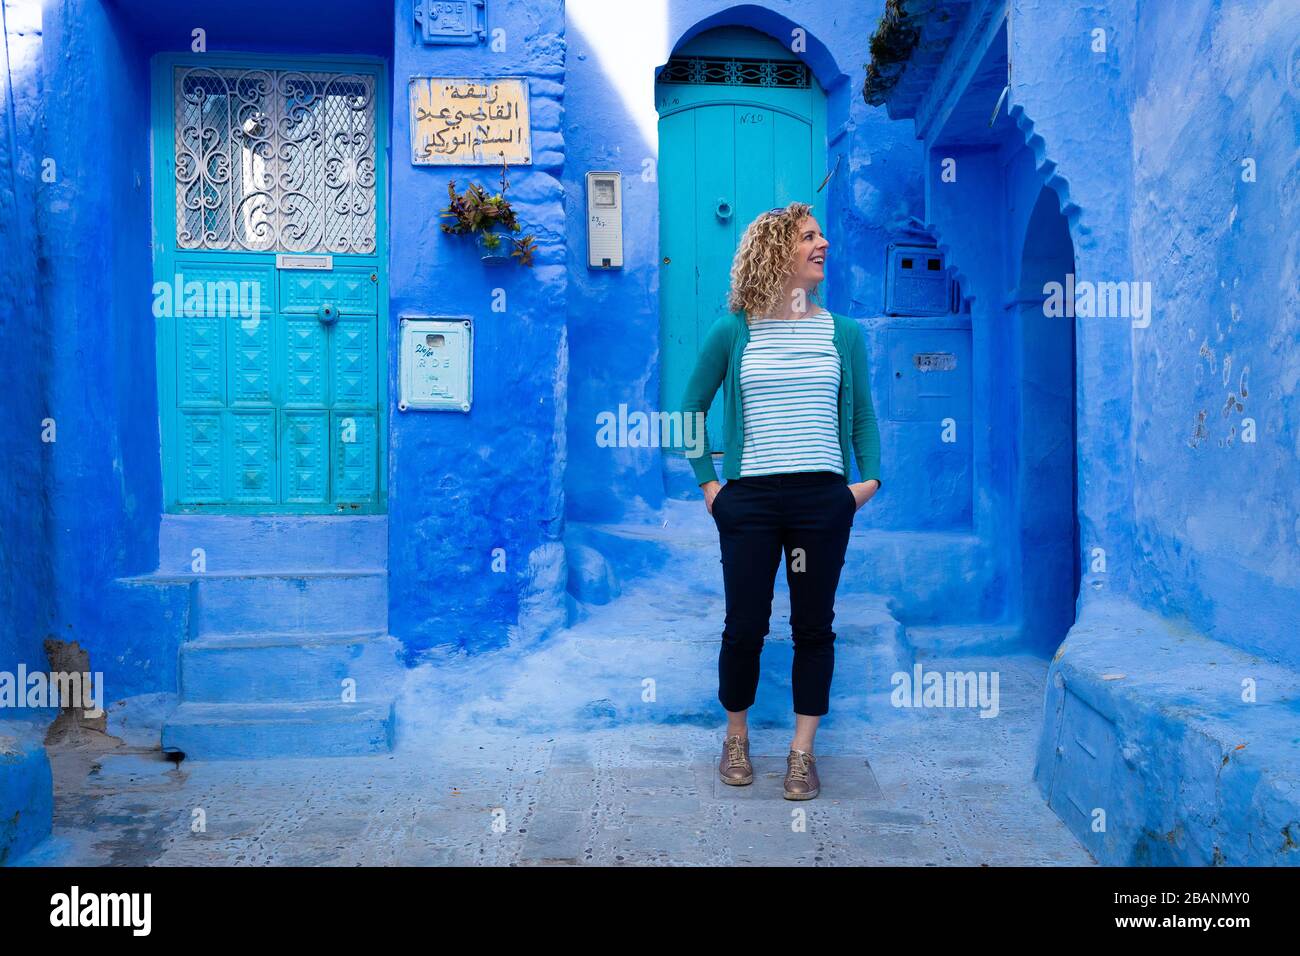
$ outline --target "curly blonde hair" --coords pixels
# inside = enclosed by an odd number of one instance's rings
[[[791,202],[787,206],[762,213],[746,228],[733,260],[728,307],[732,312],[743,312],[747,319],[772,314],[782,303],[786,281],[792,272],[794,255],[798,241],[800,224],[812,213],[812,205],[801,202]]]

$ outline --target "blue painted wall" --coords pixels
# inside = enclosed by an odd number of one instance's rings
[[[5,583],[4,661],[45,665],[41,640],[47,636],[91,647],[93,660],[118,664],[112,688],[121,695],[156,686],[158,676],[151,663],[159,646],[152,640],[124,639],[109,585],[123,567],[151,562],[149,539],[156,532],[157,434],[153,376],[146,361],[154,346],[147,301],[137,310],[131,300],[148,253],[147,152],[147,126],[141,110],[143,66],[135,45],[120,39],[105,8],[91,4],[71,25],[61,4],[29,5],[5,11],[26,25],[10,37],[5,113],[5,338],[6,354],[17,357],[14,381],[5,391],[4,444],[15,482],[5,482],[3,515]],[[42,444],[43,419],[52,419],[54,441]],[[88,149],[90,142],[113,142],[114,149]]]
[[[93,666],[104,669],[110,697],[151,690],[174,671],[174,657],[147,627],[134,630],[110,583],[122,574],[154,567],[160,498],[156,378],[153,368],[153,318],[140,292],[149,286],[149,157],[146,54],[108,8],[97,5],[45,5],[44,51],[47,88],[43,150],[57,165],[56,181],[41,186],[38,210],[47,286],[45,316],[52,343],[49,383],[50,414],[58,421],[58,440],[52,448],[49,484],[52,511],[52,580],[57,581],[52,634],[62,641],[76,641],[89,650]],[[88,149],[87,143],[113,143],[113,149]]]
[[[1006,109],[1016,124],[1011,137],[1024,145],[1017,177],[1023,199],[1011,234],[1021,237],[1033,203],[1027,197],[1045,183],[1058,194],[1074,240],[1077,275],[1097,280],[1135,280],[1130,253],[1132,186],[1131,148],[1126,117],[1131,106],[1134,61],[1139,57],[1133,23],[1135,4],[1128,0],[1114,0],[1099,9],[1072,9],[1032,0],[1011,4],[1014,27],[1010,40],[1014,70]],[[1130,323],[1121,319],[1075,321],[1077,363],[1078,499],[1083,580],[1081,598],[1087,600],[1128,594],[1137,562],[1133,539],[1132,422],[1134,396]],[[1092,52],[1094,29],[1106,30],[1106,53]],[[1104,551],[1105,571],[1092,560],[1096,548]],[[1052,76],[1060,82],[1042,83],[1042,76]]]
[[[1300,188],[1300,9],[1288,2],[1217,3],[1196,0],[1173,9],[1159,4],[1140,5],[1135,35],[1143,37],[1143,55],[1134,62],[1132,255],[1135,275],[1153,282],[1159,306],[1151,328],[1134,336],[1133,489],[1135,532],[1135,589],[1145,605],[1159,613],[1185,617],[1195,628],[1273,659],[1300,665],[1300,395]],[[1243,443],[1244,420],[1255,421],[1256,442]],[[1246,182],[1247,159],[1254,164],[1255,182]]]
[[[516,636],[536,636],[564,623],[563,501],[565,392],[567,362],[564,188],[559,176],[565,160],[564,116],[565,24],[561,0],[492,5],[490,26],[497,45],[427,47],[418,43],[406,0],[397,0],[393,76],[390,354],[395,354],[397,323],[402,314],[468,315],[474,324],[474,400],[471,412],[390,412],[389,551],[390,628],[414,653],[434,645],[458,645],[478,649],[500,645]],[[449,178],[462,190],[471,180],[490,187],[499,182],[499,167],[414,167],[410,162],[408,79],[412,76],[520,76],[529,79],[533,165],[510,170],[508,194],[523,226],[539,243],[534,267],[483,266],[473,243],[439,233],[439,211],[446,203]],[[397,396],[397,366],[390,363],[391,395]]]
[[[1144,330],[1115,319],[1079,320],[1080,501],[1086,559],[1093,547],[1106,548],[1107,573],[1085,573],[1085,595],[1126,597],[1215,638],[1293,665],[1300,660],[1294,625],[1300,618],[1300,529],[1295,520],[1300,483],[1300,419],[1295,398],[1300,325],[1295,168],[1300,91],[1296,62],[1300,12],[1287,2],[1140,4],[1118,0],[1096,9],[1070,11],[1051,3],[1020,0],[1013,4],[1015,76],[1012,101],[1034,152],[1070,206],[1082,274],[1152,283],[1152,324]],[[1093,52],[1091,30],[1107,30],[1107,52]],[[1243,443],[1243,421],[1255,421],[1256,442]],[[1244,179],[1246,159],[1254,160],[1255,182]]]
[[[42,90],[40,12],[38,7],[4,8],[5,43],[0,53],[3,90],[0,109],[0,229],[0,354],[7,355],[12,366],[0,419],[0,457],[4,462],[5,480],[0,485],[0,669],[11,670],[20,662],[30,667],[46,664],[42,643],[48,624],[51,604],[47,472],[49,445],[41,441],[43,419],[48,417],[46,397],[50,339],[41,317],[36,214],[40,153],[34,148],[38,131]]]

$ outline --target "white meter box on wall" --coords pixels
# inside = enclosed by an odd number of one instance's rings
[[[412,316],[402,318],[400,324],[400,392],[398,406],[400,410],[452,410],[469,412],[472,402],[472,324],[467,317],[432,317]]]
[[[591,171],[586,174],[587,200],[588,266],[593,269],[614,268],[623,268],[623,245],[621,183],[621,174],[614,171]]]

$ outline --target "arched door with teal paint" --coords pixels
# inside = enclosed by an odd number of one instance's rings
[[[217,513],[374,513],[383,511],[386,385],[383,327],[387,287],[384,263],[386,84],[381,63],[321,57],[308,60],[210,53],[200,57],[162,55],[154,66],[154,308],[158,354],[163,477],[167,511]]]
[[[660,268],[660,375],[662,408],[677,409],[701,344],[711,325],[726,313],[732,259],[745,226],[762,211],[797,200],[813,203],[815,215],[826,166],[825,97],[810,70],[774,40],[748,30],[726,29],[703,33],[677,50],[656,79],[656,103],[659,115]],[[721,396],[709,413],[709,442],[714,449],[721,449]]]

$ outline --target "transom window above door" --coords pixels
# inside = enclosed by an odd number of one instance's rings
[[[173,73],[175,148],[176,240],[178,249],[375,255],[376,251],[376,151],[375,76],[365,74],[177,66]]]
[[[806,89],[810,86],[810,73],[807,66],[798,61],[751,57],[693,56],[674,56],[667,63],[657,78],[659,84],[711,84],[737,86],[784,87]]]

